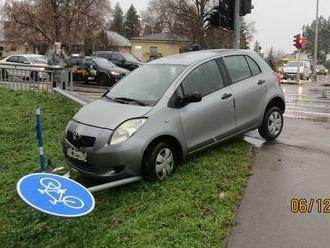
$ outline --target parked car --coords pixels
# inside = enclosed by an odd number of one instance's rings
[[[304,79],[309,80],[311,76],[312,73],[311,64],[309,61],[299,61],[301,62],[295,61],[291,61],[293,62],[288,62],[288,63],[284,65],[283,72],[283,79],[299,79],[303,80]]]
[[[126,69],[130,71],[132,71],[142,66],[144,64],[135,57],[130,54],[111,51],[96,51],[94,54],[95,56],[102,57],[107,59],[118,66]]]
[[[121,68],[115,65],[106,59],[99,57],[85,57],[82,62],[82,65],[75,70],[73,74],[74,79],[80,79],[86,83],[90,81],[96,81],[103,85],[112,86],[123,77],[130,73],[128,70]]]
[[[22,55],[13,55],[6,58],[0,61],[0,65],[2,72],[2,78],[8,78],[8,76],[13,76],[22,77],[28,79],[32,79],[36,80],[40,79],[44,77],[48,77],[49,74],[42,72],[47,69],[47,64],[48,60],[47,56],[34,54],[26,54]]]
[[[316,69],[316,74],[319,75],[324,75],[326,76],[328,72],[328,70],[322,65],[317,65],[315,69]]]
[[[174,173],[179,161],[195,153],[257,128],[261,136],[268,141],[273,141],[280,135],[283,127],[283,114],[285,110],[285,101],[278,77],[258,54],[243,50],[205,50],[162,58],[151,62],[133,72],[122,80],[100,99],[83,107],[68,124],[65,131],[64,152],[68,164],[81,173],[90,177],[109,180],[120,179],[132,176],[142,175],[146,180],[161,181]]]

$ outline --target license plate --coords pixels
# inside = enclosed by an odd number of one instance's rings
[[[87,162],[87,153],[85,152],[79,151],[73,148],[68,148],[67,151],[67,156],[74,159],[79,160],[77,161]]]

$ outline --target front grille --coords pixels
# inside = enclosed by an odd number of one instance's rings
[[[74,146],[78,148],[80,148],[85,147],[83,148],[93,147],[95,143],[96,139],[95,137],[85,136],[74,137],[74,133],[70,131],[68,131],[67,134],[66,139]]]

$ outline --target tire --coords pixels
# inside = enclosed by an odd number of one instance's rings
[[[9,77],[8,75],[9,75],[7,70],[3,69],[2,68],[1,74],[2,72],[2,78],[3,82],[5,79],[7,81]]]
[[[273,107],[269,109],[268,109],[264,117],[262,126],[259,129],[259,133],[261,137],[267,141],[273,141],[277,139],[280,135],[282,131],[284,122],[282,111],[277,107]]]
[[[167,142],[162,141],[153,146],[147,150],[144,156],[142,164],[142,174],[145,180],[150,181],[162,181],[174,174],[176,170],[177,166],[177,158],[175,150],[173,145]],[[160,162],[163,160],[165,162]]]
[[[37,82],[39,78],[38,77],[38,73],[36,72],[31,72],[31,80]]]

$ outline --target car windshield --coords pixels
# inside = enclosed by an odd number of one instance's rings
[[[317,64],[316,69],[320,70],[324,70],[326,68],[322,65],[318,65]]]
[[[33,64],[47,64],[48,59],[47,56],[39,55],[41,56],[32,56],[28,57],[30,56],[27,57],[29,61]]]
[[[290,62],[286,64],[286,67],[294,67],[303,66],[303,63],[301,62]]]
[[[129,54],[123,53],[124,54],[120,54],[125,58],[126,61],[136,63],[140,63],[140,61],[136,58],[133,56]]]
[[[147,105],[153,105],[157,103],[163,95],[168,88],[186,67],[177,65],[147,65],[138,69],[137,69],[130,74],[124,78],[116,85],[115,85],[107,95],[107,99],[108,98],[112,100],[121,99],[129,99],[133,100],[138,101]]]
[[[97,58],[93,58],[94,61],[98,66],[103,68],[106,69],[114,68],[116,66],[108,60],[104,58],[99,58],[99,57]]]

